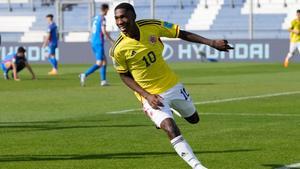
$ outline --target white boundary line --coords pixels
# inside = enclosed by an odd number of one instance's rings
[[[277,168],[275,169],[291,169],[300,167],[300,163],[297,163],[293,164],[287,165],[283,167]]]
[[[252,96],[239,97],[223,99],[212,100],[208,101],[196,102],[193,104],[197,105],[201,105],[217,103],[222,103],[227,102],[238,101],[254,99],[269,98],[269,97],[284,96],[289,95],[300,94],[300,91],[289,91],[291,92],[286,92],[276,93],[260,95]],[[124,114],[130,112],[138,111],[142,110],[139,108],[135,108],[137,109],[129,109],[117,111],[106,112],[106,114]],[[277,114],[278,116],[282,116],[284,114]],[[212,113],[201,113],[204,114],[214,114]],[[292,114],[285,114],[289,116]],[[273,114],[267,114],[271,116]],[[276,114],[273,115],[276,116]],[[299,115],[294,115],[297,116]]]

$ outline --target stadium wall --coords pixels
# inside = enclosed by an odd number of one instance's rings
[[[272,40],[268,39],[269,40],[230,40],[231,43],[236,49],[226,53],[217,51],[205,45],[191,43],[179,40],[164,40],[165,47],[164,54],[165,59],[171,62],[190,61],[203,61],[207,58],[214,60],[230,62],[243,61],[266,62],[281,62],[288,51],[289,45],[289,40],[276,39]],[[61,42],[57,51],[57,56],[61,63],[70,64],[93,63],[95,59],[91,51],[90,44],[86,42],[78,43],[71,43]],[[27,58],[32,63],[47,63],[40,43],[4,43],[2,45],[0,55],[3,57],[9,53],[16,50],[18,46],[24,46],[27,50]],[[108,57],[108,53],[110,46],[106,45],[106,54]],[[294,57],[293,60],[300,61],[300,57]]]

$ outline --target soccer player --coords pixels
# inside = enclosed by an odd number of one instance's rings
[[[20,47],[17,49],[17,53],[9,54],[7,55],[1,63],[1,68],[3,71],[4,79],[9,80],[9,78],[8,74],[11,69],[13,72],[13,77],[15,81],[20,81],[20,79],[18,75],[18,73],[26,67],[28,69],[32,76],[32,79],[36,79],[35,75],[25,56],[25,54],[26,50],[22,47]]]
[[[90,41],[93,52],[96,58],[96,64],[95,64],[89,68],[86,72],[79,75],[80,79],[81,86],[85,86],[85,81],[87,77],[98,69],[100,68],[100,70],[101,86],[105,86],[109,84],[107,83],[106,78],[106,67],[107,63],[106,58],[104,52],[104,34],[112,44],[114,41],[110,36],[106,29],[106,21],[105,16],[106,16],[109,9],[109,8],[108,4],[102,4],[101,8],[100,15],[98,15],[93,18],[92,27],[91,37]]]
[[[47,34],[43,44],[43,48],[45,49],[46,48],[48,50],[44,50],[48,52],[47,57],[52,66],[52,70],[47,74],[52,75],[57,75],[58,73],[58,64],[55,55],[55,51],[58,45],[58,30],[57,26],[53,20],[53,17],[55,17],[51,14],[46,15],[46,17],[48,25]]]
[[[143,20],[135,21],[136,15],[134,8],[128,3],[122,3],[117,5],[114,11],[116,24],[120,30],[121,34],[109,52],[114,62],[114,66],[123,82],[134,91],[137,97],[141,102],[145,112],[155,124],[159,128],[163,129],[168,136],[175,150],[184,161],[194,169],[206,169],[200,162],[194,154],[191,148],[182,135],[174,120],[171,109],[172,108],[179,112],[182,117],[186,119],[189,123],[194,124],[199,122],[199,116],[188,92],[175,74],[168,66],[162,56],[163,44],[159,37],[179,38],[184,40],[208,45],[220,51],[227,51],[234,48],[229,46],[227,40],[211,40],[183,30],[180,30],[179,26],[174,24],[157,20]]]
[[[284,67],[286,67],[287,68],[289,64],[289,59],[293,56],[296,49],[300,52],[300,9],[298,9],[296,13],[297,17],[291,22],[291,26],[288,30],[290,33],[290,46],[289,51],[286,57],[285,58],[284,63]]]

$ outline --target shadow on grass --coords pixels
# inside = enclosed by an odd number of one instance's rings
[[[188,82],[184,83],[184,85],[197,86],[206,86],[217,85],[217,83],[195,83]]]
[[[282,168],[286,165],[282,164],[263,164],[262,166],[272,169],[277,169]],[[300,167],[287,167],[290,169],[300,169]]]
[[[68,160],[86,160],[107,159],[128,159],[141,158],[158,157],[173,156],[177,156],[176,152],[127,152],[125,153],[114,153],[92,154],[73,154],[51,155],[0,155],[0,163],[11,162],[33,161],[49,161]],[[231,150],[209,151],[196,151],[195,154],[210,154],[229,153],[239,153],[243,152],[260,151],[257,149],[237,149],[235,150]]]
[[[7,133],[10,132],[21,132],[42,131],[60,130],[73,129],[77,129],[96,128],[123,128],[144,127],[153,127],[153,125],[149,124],[150,125],[140,124],[107,124],[109,125],[103,124],[98,124],[101,123],[101,120],[84,120],[82,121],[44,121],[24,122],[0,122],[0,132],[3,131]]]

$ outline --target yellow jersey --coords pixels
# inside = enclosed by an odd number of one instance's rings
[[[294,19],[291,23],[291,25],[290,29],[295,30],[296,30],[300,31],[300,21],[298,19]],[[300,42],[300,35],[298,34],[296,34],[292,32],[290,34],[290,41],[293,42]]]
[[[179,34],[179,26],[174,24],[162,21],[156,20],[148,19],[146,20],[142,20],[136,21],[136,25],[137,25],[140,32],[140,40],[138,41],[127,36],[121,32],[121,34],[115,43],[110,50],[110,55],[112,58],[114,65],[114,67],[118,73],[123,73],[130,72],[135,80],[143,89],[152,94],[157,94],[162,93],[169,89],[178,83],[178,78],[175,74],[169,67],[166,63],[162,55],[163,50],[164,46],[159,37],[177,38]]]

